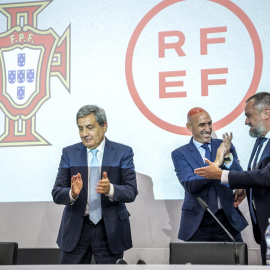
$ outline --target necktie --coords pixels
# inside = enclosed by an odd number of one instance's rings
[[[208,196],[208,204],[210,209],[214,214],[218,211],[217,194],[215,188],[215,186],[211,186],[209,187]],[[210,145],[206,143],[201,146],[201,147],[205,149],[205,158],[206,158],[211,161],[211,153],[208,145]]]
[[[97,149],[92,149],[91,152],[93,155],[90,166],[90,170],[89,189],[89,217],[91,221],[95,224],[96,224],[100,221],[102,217],[101,210],[101,194],[97,193],[95,189],[99,180],[99,165],[97,157]]]
[[[258,145],[257,148],[256,154],[254,160],[253,159],[252,170],[253,170],[257,168],[259,154],[260,154],[263,143],[268,139],[264,137],[261,137]],[[257,223],[257,221],[256,217],[252,203],[253,203],[253,192],[251,187],[250,189],[250,196],[249,200],[250,206],[250,210],[252,218],[255,224]]]

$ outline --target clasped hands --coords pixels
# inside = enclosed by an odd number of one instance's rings
[[[221,179],[222,170],[218,167],[223,164],[225,156],[230,154],[231,142],[233,136],[231,132],[229,136],[229,134],[227,133],[224,134],[223,135],[223,141],[217,150],[216,158],[214,162],[213,163],[207,159],[205,157],[205,162],[210,166],[204,167],[202,167],[194,170],[194,173],[205,178],[210,179]]]
[[[194,173],[198,175],[207,179],[214,179],[219,180],[221,179],[222,171],[219,167],[219,166],[223,164],[224,160],[224,157],[230,154],[231,142],[233,137],[231,132],[230,135],[227,133],[223,135],[223,141],[219,147],[217,151],[216,158],[214,162],[213,163],[207,159],[205,157],[205,161],[209,166],[199,168],[194,170]],[[246,196],[246,192],[242,189],[237,189],[239,190],[235,190],[234,207],[236,207],[243,201]]]
[[[73,175],[71,179],[71,194],[73,198],[76,198],[80,193],[83,186],[83,183],[80,172],[76,175]],[[102,177],[102,179],[98,181],[97,186],[95,189],[97,193],[104,194],[108,194],[110,190],[110,183],[109,179],[107,175],[107,172],[103,172]]]

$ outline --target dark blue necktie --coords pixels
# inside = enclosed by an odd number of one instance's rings
[[[252,164],[252,170],[256,169],[259,162],[258,158],[262,148],[263,144],[267,139],[268,138],[262,137],[261,137],[258,145],[257,148],[256,154]],[[253,192],[251,187],[250,189],[250,199],[249,197],[250,208],[251,216],[255,224],[257,223],[256,214],[255,216],[253,205],[252,206],[253,200]]]
[[[210,209],[214,214],[218,211],[217,194],[215,188],[215,186],[211,186],[209,187],[208,196],[208,204]],[[201,147],[205,149],[205,158],[206,158],[211,161],[211,153],[208,145],[210,144],[206,143],[201,146]]]

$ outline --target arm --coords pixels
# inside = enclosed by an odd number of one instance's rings
[[[199,175],[194,174],[194,169],[186,159],[183,153],[182,153],[178,150],[176,150],[172,152],[172,158],[174,165],[176,174],[178,178],[178,179],[186,191],[187,191],[192,194],[201,192],[203,189],[208,188],[212,181],[203,177],[197,176]],[[202,181],[203,178],[206,181]]]
[[[118,167],[116,172],[116,168],[111,168],[109,173],[108,174],[114,173],[110,171],[114,170],[116,174],[111,176],[111,177],[115,177],[118,179],[114,179],[113,183],[114,191],[113,201],[117,201],[126,203],[134,201],[138,193],[137,189],[136,174],[134,165],[133,161],[133,157],[134,155],[132,150],[129,146],[124,149],[126,150],[120,161],[119,167]],[[107,177],[109,182],[110,177]],[[103,180],[107,181],[106,179]]]
[[[261,165],[261,168],[256,170],[248,171],[237,172],[235,171],[230,172],[228,176],[229,184],[231,188],[270,188],[270,157],[264,159]]]
[[[217,152],[217,157],[215,162],[212,163],[212,162],[206,159],[206,163],[210,166],[198,168],[194,170],[194,173],[202,177],[204,177],[210,179],[214,179],[219,180],[221,179],[222,169],[221,170],[218,166],[218,164],[220,164],[220,159],[221,161],[220,154],[223,152],[219,150],[223,147],[222,143],[218,149]],[[230,170],[241,171],[242,171],[242,168],[239,163],[237,154],[235,149],[233,145],[231,145],[230,151],[233,155],[233,163],[230,169]],[[219,160],[218,163],[217,160],[218,160]]]
[[[83,185],[80,173],[76,175],[71,177],[70,172],[70,167],[68,159],[64,150],[63,149],[57,176],[52,192],[53,199],[55,203],[67,205],[70,204],[70,192],[74,199],[78,196],[81,190]]]

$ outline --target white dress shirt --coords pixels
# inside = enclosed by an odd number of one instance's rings
[[[96,149],[98,150],[97,152],[97,156],[101,178],[102,178],[101,171],[102,164],[104,151],[105,143],[105,138],[101,143]],[[93,155],[90,148],[89,150],[87,147],[87,156],[88,162],[87,160],[88,166],[88,188],[89,186],[90,166],[90,165],[93,158]],[[114,188],[113,184],[110,183],[110,190],[108,194],[104,194],[110,198],[110,200],[113,200],[114,190]],[[88,190],[87,202],[86,206],[85,215],[89,215],[89,188]],[[71,189],[69,193],[70,200],[70,204],[73,204],[76,200],[77,198],[74,199],[71,194]]]

